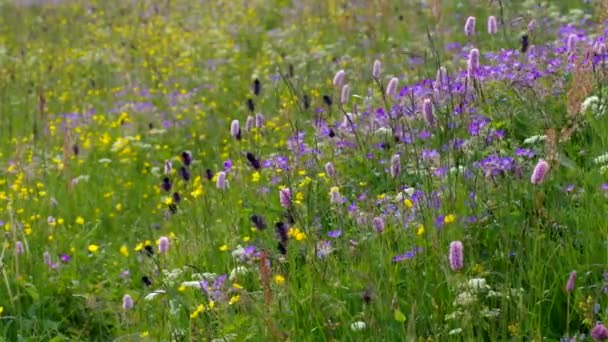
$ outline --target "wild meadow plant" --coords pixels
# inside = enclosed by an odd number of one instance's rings
[[[33,1],[0,1],[0,203],[0,225],[5,233],[1,252],[0,329],[4,341],[130,340],[189,341],[415,341],[474,340],[559,341],[608,340],[608,226],[605,221],[608,193],[608,146],[606,114],[608,7],[603,1],[442,1],[380,2],[292,1],[204,2]]]

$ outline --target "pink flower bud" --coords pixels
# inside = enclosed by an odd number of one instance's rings
[[[393,155],[390,161],[390,173],[393,178],[397,177],[400,173],[401,169],[401,162],[400,157],[398,154],[394,154],[396,155]]]
[[[431,100],[432,99],[426,98],[423,103],[422,109],[422,113],[424,121],[430,126],[434,125],[435,120],[434,118],[433,109],[433,105]]]
[[[241,136],[240,124],[238,120],[233,120],[231,123],[230,129],[231,135],[237,139],[238,140],[240,140]]]
[[[398,78],[394,77],[389,81],[389,82],[386,89],[386,95],[389,96],[393,96],[395,93],[397,88],[398,82]]]
[[[469,16],[466,20],[464,28],[464,31],[467,36],[472,36],[474,33],[475,35],[476,18],[472,16]]]
[[[577,273],[576,271],[572,271],[569,276],[568,280],[566,284],[566,292],[570,293],[571,292],[575,289],[575,286]]]
[[[123,296],[122,305],[123,310],[126,311],[131,310],[134,306],[134,302],[131,296],[127,294]]]
[[[255,127],[259,129],[263,127],[264,125],[265,120],[263,114],[259,113],[258,112],[255,116]]]
[[[467,65],[467,76],[471,79],[475,77],[479,68],[479,55],[480,53],[478,49],[474,48],[470,50],[468,62]]]
[[[168,237],[167,237],[164,236],[159,239],[159,252],[164,254],[165,253],[168,251],[170,245],[170,241]]]
[[[254,126],[254,120],[255,120],[253,116],[249,115],[246,120],[245,130],[248,132],[252,132],[251,131]]]
[[[372,71],[372,76],[375,78],[379,78],[381,73],[382,65],[381,61],[379,60],[375,60],[373,64]]]
[[[495,16],[489,16],[488,19],[487,25],[487,29],[489,34],[492,35],[496,34],[498,30],[497,24],[497,20]]]
[[[462,242],[458,241],[454,241],[450,243],[449,250],[449,261],[451,269],[455,271],[459,271],[463,269],[464,265],[463,260],[463,246]]]
[[[339,70],[335,75],[332,82],[334,86],[338,88],[342,86],[343,81],[345,77],[345,71],[343,70]]]
[[[531,176],[531,183],[537,185],[535,184],[539,184],[543,182],[548,172],[550,167],[548,163],[544,160],[541,159],[537,164],[534,169]]]
[[[281,206],[285,208],[289,208],[291,205],[291,193],[290,189],[286,188],[279,190],[279,199]]]
[[[217,173],[216,184],[217,189],[225,189],[227,184],[226,183],[226,173],[223,171],[221,171]]]
[[[342,87],[341,95],[340,100],[342,104],[346,104],[348,101],[350,94],[350,88],[348,84]]]
[[[333,178],[335,174],[335,169],[334,165],[330,162],[327,162],[325,165],[325,171],[328,177]]]

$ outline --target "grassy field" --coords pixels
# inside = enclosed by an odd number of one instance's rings
[[[601,0],[510,1],[488,0],[365,1],[324,0],[14,1],[0,0],[0,228],[5,232],[0,254],[0,337],[6,341],[560,341],[608,340],[608,263],[608,115],[606,86],[608,79],[608,6]]]

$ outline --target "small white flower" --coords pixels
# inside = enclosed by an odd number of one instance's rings
[[[608,153],[606,153],[597,157],[593,160],[595,164],[606,164],[608,161]]]
[[[101,158],[103,159],[99,159],[98,162],[102,164],[107,164],[112,162],[112,160],[107,158]]]
[[[357,322],[352,323],[350,327],[352,331],[360,331],[366,329],[367,326],[365,322],[361,321],[357,321]]]
[[[165,294],[165,291],[163,290],[156,290],[146,295],[144,298],[147,301],[153,300],[156,297],[162,294]]]
[[[381,136],[388,135],[392,135],[391,133],[391,129],[387,127],[380,127],[373,133],[376,135],[383,135]]]
[[[480,313],[482,317],[489,318],[495,318],[499,316],[500,314],[500,309],[492,309],[484,308]]]
[[[489,288],[489,287],[486,282],[486,279],[484,278],[473,278],[468,281],[468,287],[472,289],[477,290],[485,289]]]
[[[230,274],[229,279],[232,281],[239,276],[244,275],[245,275],[248,273],[248,269],[246,267],[242,266],[238,266],[232,270]]]
[[[184,281],[186,282],[182,282],[181,285],[182,286],[190,288],[201,288],[200,281]]]
[[[544,141],[548,138],[547,137],[546,135],[534,135],[536,136],[532,136],[524,140],[524,144],[535,144],[535,143]]]
[[[476,297],[470,293],[468,292],[463,292],[458,295],[454,302],[455,307],[456,306],[468,306],[472,304],[476,301]]]
[[[585,99],[581,104],[580,112],[585,113],[589,110],[595,111],[598,109],[598,105],[600,101],[599,97],[595,96],[590,96]]]
[[[452,330],[451,330],[447,333],[450,335],[456,335],[462,333],[462,328],[457,328]]]

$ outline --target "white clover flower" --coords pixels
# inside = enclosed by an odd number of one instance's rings
[[[361,321],[357,321],[357,322],[352,323],[350,327],[352,331],[360,331],[366,329],[367,326],[365,322]]]
[[[593,162],[596,164],[606,164],[608,161],[608,153],[605,153],[593,159]]]

